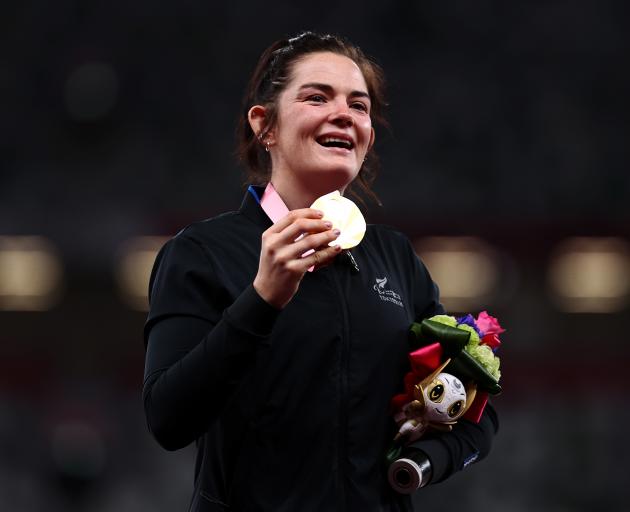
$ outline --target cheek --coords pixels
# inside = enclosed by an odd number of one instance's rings
[[[371,122],[369,119],[366,121],[364,120],[357,123],[357,131],[361,138],[361,144],[367,148],[370,142],[372,127]]]
[[[304,107],[294,109],[290,114],[290,118],[288,122],[290,123],[294,132],[304,135],[311,135],[326,121],[326,113],[322,110],[316,110],[308,106],[302,106]]]
[[[280,109],[278,113],[278,119],[276,124],[278,135],[284,140],[293,144],[306,137],[313,131],[316,121],[311,113],[301,105],[288,108]]]

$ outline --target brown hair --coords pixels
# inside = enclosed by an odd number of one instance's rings
[[[309,32],[304,32],[295,37],[276,41],[263,52],[251,77],[243,99],[243,110],[239,120],[237,132],[238,142],[237,155],[248,171],[247,177],[248,183],[263,184],[269,180],[271,173],[271,159],[260,142],[274,125],[277,118],[277,99],[289,82],[293,65],[301,58],[310,53],[323,52],[331,52],[348,57],[358,65],[366,82],[371,101],[370,115],[373,123],[387,126],[383,111],[386,105],[384,95],[385,82],[383,72],[379,65],[365,55],[360,48],[339,36]],[[358,197],[353,185],[380,204],[376,194],[370,189],[379,167],[378,157],[371,147],[356,179],[347,190],[356,197]],[[262,105],[266,107],[266,124],[260,134],[255,134],[251,128],[248,119],[248,110],[255,105]]]

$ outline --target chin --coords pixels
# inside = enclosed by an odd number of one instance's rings
[[[344,166],[324,169],[320,169],[314,176],[317,184],[321,187],[328,189],[325,193],[337,190],[344,190],[358,175],[358,170]]]

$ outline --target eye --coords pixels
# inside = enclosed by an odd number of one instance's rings
[[[354,102],[349,106],[352,108],[366,113],[368,112],[368,108],[367,105],[361,102]]]
[[[427,395],[432,402],[440,403],[443,398],[445,389],[443,383],[438,380],[434,380],[429,389]]]
[[[319,94],[314,94],[307,97],[308,102],[309,101],[317,103],[322,103],[326,101],[326,99],[323,95]]]
[[[461,411],[464,405],[463,400],[459,400],[455,402],[448,408],[448,416],[452,418],[456,417]]]

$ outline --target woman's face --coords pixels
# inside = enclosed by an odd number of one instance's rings
[[[375,139],[370,116],[370,100],[365,80],[357,64],[345,56],[328,52],[308,54],[294,64],[290,80],[278,99],[277,121],[267,137],[272,161],[272,180],[282,179],[299,180],[313,191],[318,190],[322,193],[337,189],[343,190],[358,174],[366,154]]]

